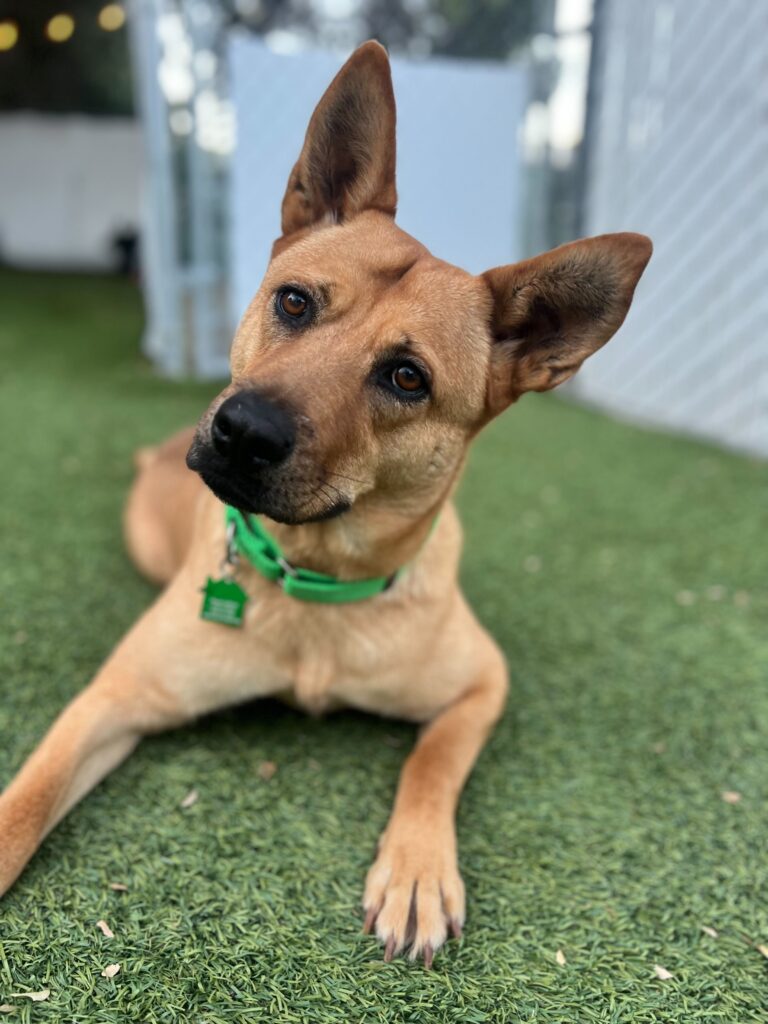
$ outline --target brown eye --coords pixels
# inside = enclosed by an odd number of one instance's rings
[[[398,390],[411,394],[418,392],[424,389],[425,383],[422,375],[417,368],[410,364],[401,364],[393,370],[391,379],[393,384]]]
[[[306,296],[300,292],[294,289],[289,289],[279,293],[277,299],[278,310],[287,317],[293,319],[301,318],[307,311],[309,306],[309,302]]]

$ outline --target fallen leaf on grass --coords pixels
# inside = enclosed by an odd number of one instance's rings
[[[741,793],[737,791],[726,790],[726,791],[721,792],[721,799],[728,804],[735,804],[741,801],[742,797]]]
[[[705,934],[714,939],[719,937],[719,933],[713,927],[705,925],[700,925],[701,929]]]
[[[10,993],[11,998],[28,998],[34,1002],[41,1002],[47,1000],[50,995],[50,989],[44,989],[38,992],[16,993]]]
[[[658,979],[665,981],[670,980],[675,976],[662,966],[658,965],[654,965],[654,973]]]
[[[109,883],[109,888],[114,891],[121,892],[128,891],[128,886],[122,883],[116,882]]]
[[[183,809],[191,808],[199,799],[199,792],[195,789],[191,789],[180,803],[180,807]]]
[[[16,1012],[16,1007],[12,1005],[8,1004],[0,1004],[0,1013],[8,1014]]]
[[[273,778],[277,771],[277,765],[271,761],[264,761],[259,766],[257,772],[260,778],[265,781],[268,781]]]
[[[758,951],[762,954],[762,956],[768,959],[768,945],[758,944],[756,947]]]
[[[555,958],[558,965],[562,966],[566,966],[566,958],[562,950],[558,949],[555,955]]]
[[[111,964],[101,971],[101,976],[109,979],[113,978],[120,972],[121,968],[119,964]]]
[[[106,938],[110,939],[114,938],[114,934],[105,920],[101,920],[97,921],[96,926],[101,930],[103,934]]]

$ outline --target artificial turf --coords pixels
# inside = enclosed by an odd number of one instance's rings
[[[469,896],[465,937],[437,955],[433,972],[401,960],[385,966],[375,941],[360,934],[359,898],[368,861],[391,805],[398,769],[415,735],[411,726],[346,712],[316,721],[274,703],[237,709],[146,742],[57,829],[0,907],[0,1002],[18,1007],[10,1020],[70,1022],[456,1022],[630,1022],[743,1024],[768,1020],[768,960],[755,945],[768,943],[768,592],[766,578],[768,473],[766,465],[681,439],[640,431],[553,398],[529,397],[489,429],[475,447],[459,498],[468,536],[462,574],[470,600],[508,653],[514,683],[508,710],[467,786],[458,821],[461,862]],[[213,389],[158,380],[137,355],[142,315],[136,291],[124,281],[0,274],[0,787],[6,783],[64,702],[77,691],[154,593],[130,565],[121,545],[120,516],[134,449],[197,417]],[[47,988],[51,997],[37,1004],[11,994]],[[179,805],[193,787],[200,799],[186,810]],[[116,935],[106,939],[95,925],[104,918]],[[115,979],[100,976],[113,962],[122,966]]]

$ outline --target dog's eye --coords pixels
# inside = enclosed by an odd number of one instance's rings
[[[391,381],[394,387],[399,391],[410,395],[414,395],[425,390],[425,381],[423,375],[413,364],[407,363],[403,363],[394,368],[391,375]]]
[[[278,292],[276,299],[276,307],[282,318],[291,321],[297,321],[305,318],[310,308],[310,301],[308,297],[299,290],[291,288],[287,288]]]
[[[415,359],[411,359],[406,355],[395,353],[388,358],[382,359],[373,369],[371,381],[375,386],[402,403],[418,403],[427,400],[432,392],[430,370]]]

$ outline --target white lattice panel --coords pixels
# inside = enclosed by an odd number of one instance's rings
[[[768,455],[768,4],[765,0],[654,0],[604,0],[601,9],[587,190],[586,234],[635,229],[653,237],[655,252],[626,323],[617,338],[587,363],[572,388],[574,393],[627,416],[712,438],[720,443]]]

